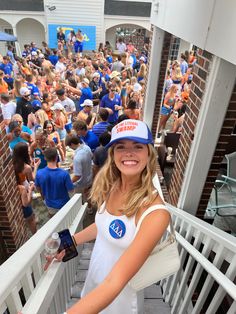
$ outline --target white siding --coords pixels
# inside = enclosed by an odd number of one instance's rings
[[[96,45],[98,46],[100,42],[104,42],[105,38],[104,25],[104,0],[86,0],[88,1],[80,0],[56,0],[52,2],[47,0],[45,0],[45,13],[47,17],[47,24],[60,24],[83,25],[96,26]],[[47,4],[48,6],[52,5],[56,7],[56,10],[51,11],[47,8]]]
[[[157,0],[153,1],[151,15],[151,23],[160,28],[184,40],[210,52],[236,65],[236,56],[235,52],[236,48],[236,38],[235,34],[236,24],[236,0]]]

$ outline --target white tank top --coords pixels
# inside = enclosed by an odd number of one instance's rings
[[[105,204],[104,202],[100,209],[99,213],[96,214],[95,221],[97,228],[97,236],[91,258],[87,277],[81,295],[83,297],[101,283],[109,273],[114,265],[133,240],[136,228],[135,221],[135,215],[129,218],[124,215],[118,216],[112,215],[105,209]],[[137,292],[127,285],[121,292],[117,298],[105,309],[99,313],[106,314],[144,314],[143,305],[143,291],[137,293]]]

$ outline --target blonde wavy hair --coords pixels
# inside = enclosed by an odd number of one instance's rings
[[[155,190],[152,180],[156,172],[157,160],[157,154],[152,144],[148,144],[149,158],[146,166],[141,175],[139,183],[127,194],[127,196],[124,208],[121,208],[123,214],[129,217],[135,215],[138,210],[142,207],[149,207],[157,196],[157,194],[152,192]],[[108,199],[109,194],[121,181],[121,174],[119,170],[116,166],[114,160],[114,145],[108,150],[108,157],[106,162],[94,179],[93,185],[90,194],[90,198],[92,203],[97,205],[99,209],[103,203]]]

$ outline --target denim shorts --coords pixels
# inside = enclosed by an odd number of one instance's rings
[[[67,124],[66,123],[65,128],[67,132],[72,130],[72,122]]]
[[[31,206],[24,207],[23,205],[23,215],[25,219],[30,217],[33,213],[33,210]]]
[[[61,130],[63,129],[57,129],[58,135],[59,133],[60,140],[64,140],[66,137],[66,133],[67,135],[66,130],[66,129]]]

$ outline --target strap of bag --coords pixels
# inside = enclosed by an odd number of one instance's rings
[[[158,204],[154,205],[148,208],[141,216],[139,220],[136,228],[135,235],[136,235],[139,230],[141,224],[146,216],[150,214],[152,212],[159,209],[165,209],[167,210],[166,206],[162,204]],[[171,216],[170,218],[170,223],[169,221],[170,229],[170,234],[175,237],[175,233],[174,228],[173,226]]]

